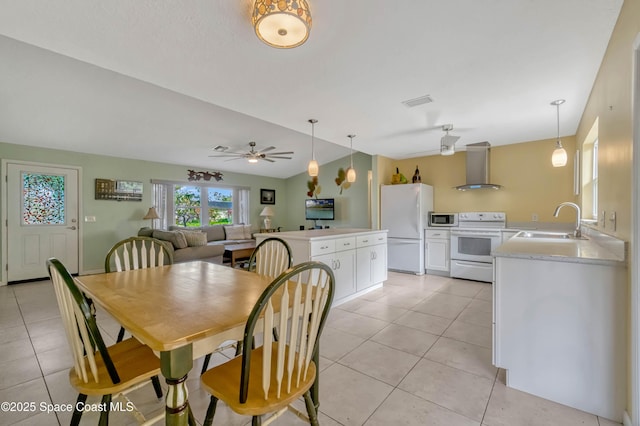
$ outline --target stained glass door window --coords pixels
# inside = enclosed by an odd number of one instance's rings
[[[66,222],[65,199],[65,176],[22,172],[22,225],[64,225]]]

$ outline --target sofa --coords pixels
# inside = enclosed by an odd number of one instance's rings
[[[252,235],[251,225],[206,225],[201,227],[189,227],[169,226],[168,230],[155,230],[147,227],[141,228],[138,232],[138,236],[147,236],[160,240],[172,255],[174,264],[195,260],[200,260],[222,264],[225,246],[250,242],[254,242]]]

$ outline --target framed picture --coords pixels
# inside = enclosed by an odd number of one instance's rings
[[[261,189],[261,194],[260,201],[261,199],[261,204],[275,204],[275,190],[269,189]]]

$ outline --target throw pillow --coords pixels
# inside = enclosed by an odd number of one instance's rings
[[[148,237],[152,237],[153,231],[155,231],[151,228],[147,227],[142,227],[138,232],[138,236]]]
[[[244,232],[243,225],[232,225],[228,226],[224,226],[225,233],[227,241],[228,240],[240,240],[245,238],[244,236]]]
[[[251,227],[251,225],[243,225],[243,229],[244,239],[252,239],[253,237]]]
[[[157,239],[171,242],[176,249],[180,249],[188,247],[186,239],[181,231],[172,231],[154,230],[152,236]]]
[[[182,233],[183,234],[189,247],[193,247],[206,246],[207,244],[207,236],[205,233],[198,231],[187,231]]]

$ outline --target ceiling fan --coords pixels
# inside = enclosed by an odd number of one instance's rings
[[[252,141],[248,143],[250,147],[249,151],[245,151],[227,152],[227,147],[218,146],[213,149],[221,153],[219,154],[208,156],[210,157],[223,158],[228,157],[226,161],[230,161],[240,159],[246,159],[251,163],[257,163],[259,159],[271,162],[275,162],[275,159],[292,159],[292,157],[286,156],[295,153],[291,151],[285,152],[269,152],[275,149],[273,145],[257,151],[255,149],[256,143]]]
[[[454,144],[461,138],[459,136],[449,135],[449,131],[453,131],[453,124],[447,124],[442,126],[442,130],[445,131],[445,135],[441,139],[441,144],[440,151],[441,155],[453,155],[455,152]]]

